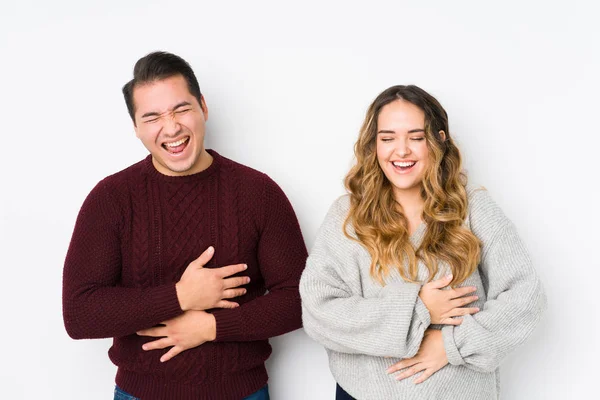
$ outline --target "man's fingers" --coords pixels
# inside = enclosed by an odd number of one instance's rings
[[[215,306],[215,308],[220,308],[231,309],[239,307],[239,305],[238,303],[225,300],[220,300]]]
[[[166,336],[165,327],[163,326],[158,326],[151,328],[147,329],[136,332],[137,335],[141,336],[162,337]]]
[[[449,298],[455,299],[463,296],[467,294],[475,292],[477,288],[473,286],[468,286],[466,287],[462,287],[454,289],[448,291],[448,293],[451,297]]]
[[[446,275],[445,277],[429,282],[424,286],[429,286],[430,288],[439,289],[443,288],[449,285],[449,284],[452,280],[452,275],[450,274],[451,275]]]
[[[192,263],[195,267],[200,268],[207,264],[213,256],[214,254],[214,247],[210,246],[195,260]]]
[[[224,299],[228,299],[244,295],[246,293],[246,289],[242,288],[236,288],[234,289],[228,289],[224,291],[223,292],[222,298]]]
[[[423,382],[430,377],[432,376],[435,371],[429,367],[422,372],[422,374],[413,381],[415,384],[419,384]]]
[[[478,300],[478,296],[466,296],[468,297],[463,297],[455,299],[450,302],[451,306],[456,308],[461,307],[462,307],[477,300]]]
[[[241,276],[243,277],[236,277],[232,278],[224,279],[224,288],[228,289],[231,288],[236,288],[236,287],[244,285],[250,282],[250,278],[246,276]]]
[[[218,276],[222,278],[224,278],[235,274],[243,271],[247,269],[247,265],[245,264],[234,264],[236,265],[231,265],[218,268],[218,272],[219,272]]]
[[[183,351],[179,346],[175,346],[172,348],[160,358],[161,363],[162,362],[165,362],[171,359]]]
[[[420,364],[416,364],[412,366],[404,371],[403,371],[394,378],[397,380],[401,380],[409,377],[414,375],[419,372],[425,369],[424,365],[421,362]]]
[[[172,340],[170,338],[164,337],[166,338],[163,338],[146,343],[142,346],[143,350],[147,351],[150,350],[163,349],[167,347],[172,346],[173,344]]]

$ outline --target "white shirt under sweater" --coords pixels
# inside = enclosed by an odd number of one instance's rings
[[[370,276],[370,256],[362,245],[345,237],[342,227],[349,209],[349,196],[344,196],[335,201],[322,224],[300,283],[304,329],[313,339],[325,346],[329,356],[330,369],[336,381],[351,395],[360,400],[385,400],[390,399],[419,400],[423,399],[476,400],[499,399],[499,366],[502,360],[531,334],[546,306],[546,298],[525,247],[513,225],[491,198],[488,191],[468,185],[468,215],[464,224],[482,241],[482,259],[477,269],[461,286],[476,286],[479,299],[469,307],[480,307],[480,312],[464,317],[460,326],[430,325],[429,312],[418,296],[421,285],[404,281],[396,270],[392,271],[383,287]],[[441,329],[449,363],[424,382],[416,385],[412,381],[418,375],[399,381],[385,372],[388,367],[401,360],[416,355],[426,328]],[[421,242],[427,226],[422,223],[410,239],[416,247]],[[427,278],[427,268],[419,262],[419,281]],[[449,272],[448,266],[441,264],[437,279]],[[355,234],[349,225],[349,234]]]

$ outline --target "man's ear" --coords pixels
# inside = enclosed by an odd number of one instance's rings
[[[203,112],[205,121],[208,120],[208,109],[206,104],[205,99],[203,95],[201,95],[201,99],[200,106]]]

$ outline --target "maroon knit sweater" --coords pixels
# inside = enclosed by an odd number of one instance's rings
[[[264,363],[272,351],[267,339],[301,327],[301,313],[298,283],[308,255],[297,219],[289,202],[282,190],[268,176],[209,151],[215,160],[207,170],[189,176],[173,177],[162,175],[152,165],[151,156],[124,170],[101,181],[89,194],[79,213],[65,263],[63,279],[63,317],[68,334],[74,339],[114,337],[113,345],[109,351],[110,358],[118,367],[116,382],[123,390],[143,399],[240,399],[256,391],[267,383],[267,375]],[[155,339],[138,336],[134,333],[182,314],[174,286],[188,265],[211,245],[215,246],[215,253],[207,268],[246,262],[248,268],[243,274],[251,278],[246,295],[233,299],[241,305],[235,309],[216,309],[211,311],[216,319],[216,340],[183,352],[164,364],[158,360],[167,350],[142,351],[142,344]]]

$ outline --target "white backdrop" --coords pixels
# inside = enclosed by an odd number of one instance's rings
[[[141,159],[147,153],[135,136],[119,89],[131,76],[136,59],[159,48],[184,56],[194,67],[210,111],[207,145],[226,156],[266,172],[281,185],[295,207],[309,249],[330,203],[343,192],[342,180],[352,160],[352,148],[367,106],[381,90],[395,84],[415,83],[436,96],[449,112],[451,130],[463,151],[471,180],[485,185],[518,228],[528,246],[547,290],[550,306],[536,334],[502,365],[503,399],[585,399],[596,393],[599,370],[597,284],[600,280],[598,182],[600,64],[598,6],[595,1],[415,1],[361,2],[295,1],[102,1],[0,1],[0,127],[4,145],[0,158],[0,229],[2,329],[1,397],[7,399],[108,399],[112,396],[115,368],[107,358],[108,340],[72,341],[64,330],[61,313],[61,267],[79,208],[96,181]],[[333,399],[334,382],[329,372],[325,351],[300,330],[273,340],[274,354],[268,362],[273,400]]]

